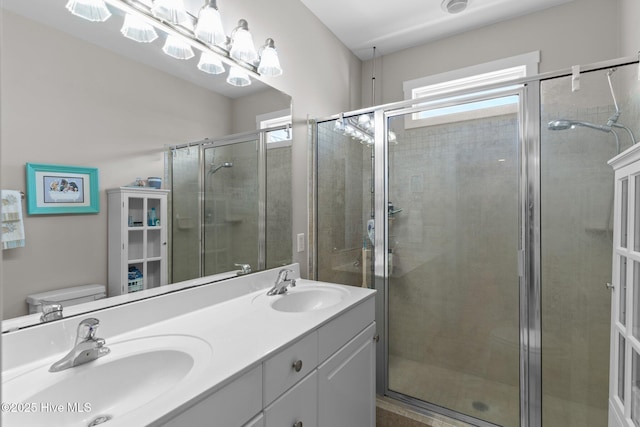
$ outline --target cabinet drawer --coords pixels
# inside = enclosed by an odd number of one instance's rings
[[[317,332],[313,332],[295,343],[287,347],[264,362],[264,406],[266,406],[317,367],[318,361],[318,339]]]
[[[303,427],[317,427],[317,399],[318,395],[317,370],[313,372],[297,384],[282,396],[265,409],[264,413],[265,419],[265,427],[290,427],[301,421]]]
[[[261,411],[262,407],[261,385],[262,375],[262,366],[258,366],[203,400],[197,403],[166,423],[164,427],[200,426],[213,424],[223,426],[241,426]]]
[[[375,298],[369,298],[358,305],[330,322],[319,329],[318,333],[319,357],[319,364],[324,361],[369,325],[375,320]]]

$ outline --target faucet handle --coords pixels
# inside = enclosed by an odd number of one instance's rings
[[[288,274],[295,272],[291,269],[288,269],[284,268],[286,269],[281,269],[278,274],[278,281],[284,281],[289,280],[288,278]]]
[[[77,338],[79,339],[86,340],[95,339],[95,334],[100,323],[98,319],[94,318],[89,318],[82,320],[78,326],[77,333]]]

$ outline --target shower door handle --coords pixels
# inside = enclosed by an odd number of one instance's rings
[[[606,281],[605,286],[608,290],[613,291],[615,289],[613,285],[611,283],[607,282]]]

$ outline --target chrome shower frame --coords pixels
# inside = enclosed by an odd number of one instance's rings
[[[191,148],[198,151],[199,170],[198,179],[199,194],[198,199],[198,223],[201,231],[200,244],[199,277],[204,276],[205,256],[205,240],[202,236],[205,224],[205,217],[204,213],[205,197],[204,187],[205,181],[222,168],[233,168],[233,162],[223,162],[219,165],[205,164],[205,158],[204,151],[207,149],[221,147],[256,140],[257,144],[258,158],[258,236],[258,258],[256,266],[251,266],[255,270],[262,270],[266,268],[266,195],[267,167],[266,162],[267,140],[266,133],[290,128],[284,125],[235,134],[215,139],[206,139],[194,142],[169,147],[165,154],[165,169],[168,173],[165,177],[165,182],[170,182],[169,170],[172,164],[169,157],[174,150],[186,148]],[[173,248],[169,247],[169,253],[172,254]],[[170,212],[169,218],[174,217]]]
[[[372,174],[375,190],[374,199],[375,219],[378,224],[388,224],[388,155],[387,126],[388,118],[424,109],[419,103],[430,102],[429,107],[441,107],[479,98],[475,93],[481,90],[500,90],[520,96],[519,116],[521,124],[519,128],[520,172],[520,247],[518,251],[518,263],[520,295],[520,427],[542,427],[542,383],[541,288],[541,215],[540,164],[541,128],[540,103],[541,81],[571,76],[573,70],[567,69],[557,72],[547,73],[475,89],[447,93],[446,97],[458,97],[455,102],[442,101],[443,95],[427,97],[382,105],[343,113],[320,119],[309,121],[316,131],[318,123],[336,120],[344,116],[354,116],[373,113],[375,126],[374,145],[374,167]],[[388,289],[389,281],[387,265],[389,244],[386,226],[376,226],[374,249],[375,258],[373,283],[369,285],[378,290],[376,301],[376,318],[379,336],[376,358],[377,373],[376,382],[378,395],[386,395],[412,405],[416,410],[429,414],[442,414],[457,420],[469,422],[482,427],[489,427],[494,425],[411,398],[389,390],[388,377]],[[308,257],[310,277],[317,279],[317,235],[317,170],[317,132],[311,132],[309,141],[311,154],[310,159],[311,180],[310,189],[310,234],[313,238],[313,248]],[[580,67],[583,73],[638,63],[638,57],[627,57]],[[613,127],[624,128],[633,137],[629,129],[614,122]]]

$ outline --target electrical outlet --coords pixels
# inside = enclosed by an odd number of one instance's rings
[[[297,252],[303,252],[305,249],[305,237],[304,233],[299,233],[301,234],[297,234]]]

